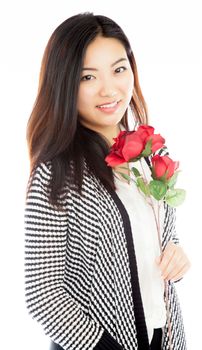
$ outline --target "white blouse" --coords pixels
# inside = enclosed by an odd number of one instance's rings
[[[129,184],[123,180],[119,179],[115,172],[115,183],[117,188],[116,192],[123,203],[128,213],[130,220],[134,243],[141,293],[147,328],[149,340],[151,342],[154,328],[160,328],[166,325],[166,311],[163,294],[164,294],[164,282],[161,276],[160,270],[156,264],[155,260],[160,254],[158,235],[153,211],[151,205],[146,200],[144,196],[132,180]],[[151,179],[151,172],[149,167],[144,158],[141,161],[148,181]],[[164,213],[163,202],[161,200],[160,213],[161,238],[163,229]],[[134,166],[142,173],[141,163],[139,161],[135,162],[129,163],[130,169]],[[158,201],[152,197],[156,213],[157,209]],[[135,179],[131,172],[130,176]]]

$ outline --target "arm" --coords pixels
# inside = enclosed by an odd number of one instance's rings
[[[64,200],[60,199],[63,207],[64,211],[57,210],[48,202],[48,184],[50,179],[51,173],[47,165],[41,163],[37,168],[34,174],[31,186],[28,190],[25,207],[25,256],[24,260],[25,274],[25,301],[29,314],[40,323],[46,333],[55,343],[60,345],[65,350],[121,350],[122,348],[117,342],[101,325],[84,313],[79,304],[68,293],[65,289],[63,280],[65,271],[65,259],[67,238],[68,234],[67,217],[67,208]]]

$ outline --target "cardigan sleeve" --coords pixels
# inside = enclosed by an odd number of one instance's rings
[[[124,348],[96,321],[83,312],[79,304],[72,296],[70,296],[65,288],[64,281],[67,237],[68,237],[67,212],[66,203],[64,199],[60,198],[60,203],[64,210],[56,209],[49,203],[48,194],[48,185],[51,175],[49,167],[44,163],[40,163],[35,170],[28,188],[25,203],[24,221],[25,235],[24,241],[25,247],[24,253],[25,289],[25,302],[28,312],[43,328],[45,334],[49,336],[51,340],[65,350],[120,350]]]

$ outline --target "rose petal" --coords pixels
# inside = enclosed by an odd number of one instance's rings
[[[140,137],[134,132],[131,134],[126,136],[125,142],[124,146],[122,150],[122,155],[126,161],[128,161],[133,158],[135,158],[140,155],[144,148],[144,147],[143,143]]]
[[[164,161],[160,155],[154,155],[156,156],[152,157],[151,162],[152,160],[153,170],[155,174],[156,178],[158,178],[162,177],[165,173],[167,169],[167,167]]]
[[[110,154],[105,157],[105,161],[106,161],[108,166],[114,167],[125,162],[125,159],[122,158],[117,156],[115,153],[112,153]]]

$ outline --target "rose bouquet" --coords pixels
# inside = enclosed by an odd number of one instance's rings
[[[179,171],[179,161],[173,161],[168,155],[167,148],[165,145],[165,139],[159,134],[155,134],[153,126],[147,125],[140,125],[136,131],[120,131],[119,135],[114,139],[115,143],[111,147],[109,154],[106,156],[105,160],[108,166],[116,167],[123,163],[135,162],[139,161],[142,169],[142,173],[134,166],[130,169],[123,167],[118,167],[121,168],[128,169],[134,175],[133,178],[126,174],[115,170],[118,173],[125,179],[134,181],[140,191],[144,196],[146,201],[151,205],[154,215],[157,231],[160,250],[162,255],[162,247],[160,229],[160,221],[159,217],[160,207],[164,201],[170,206],[175,207],[179,205],[184,201],[186,193],[184,189],[175,188]],[[167,314],[169,333],[170,349],[172,349],[171,338],[171,329],[169,313],[168,296],[168,283],[165,279],[164,283],[165,287],[165,299]],[[142,162],[143,158],[147,159],[148,161],[151,172],[151,180],[149,181],[146,177]],[[154,199],[158,201],[157,212],[156,212],[153,200]],[[164,153],[166,155],[160,155]]]

